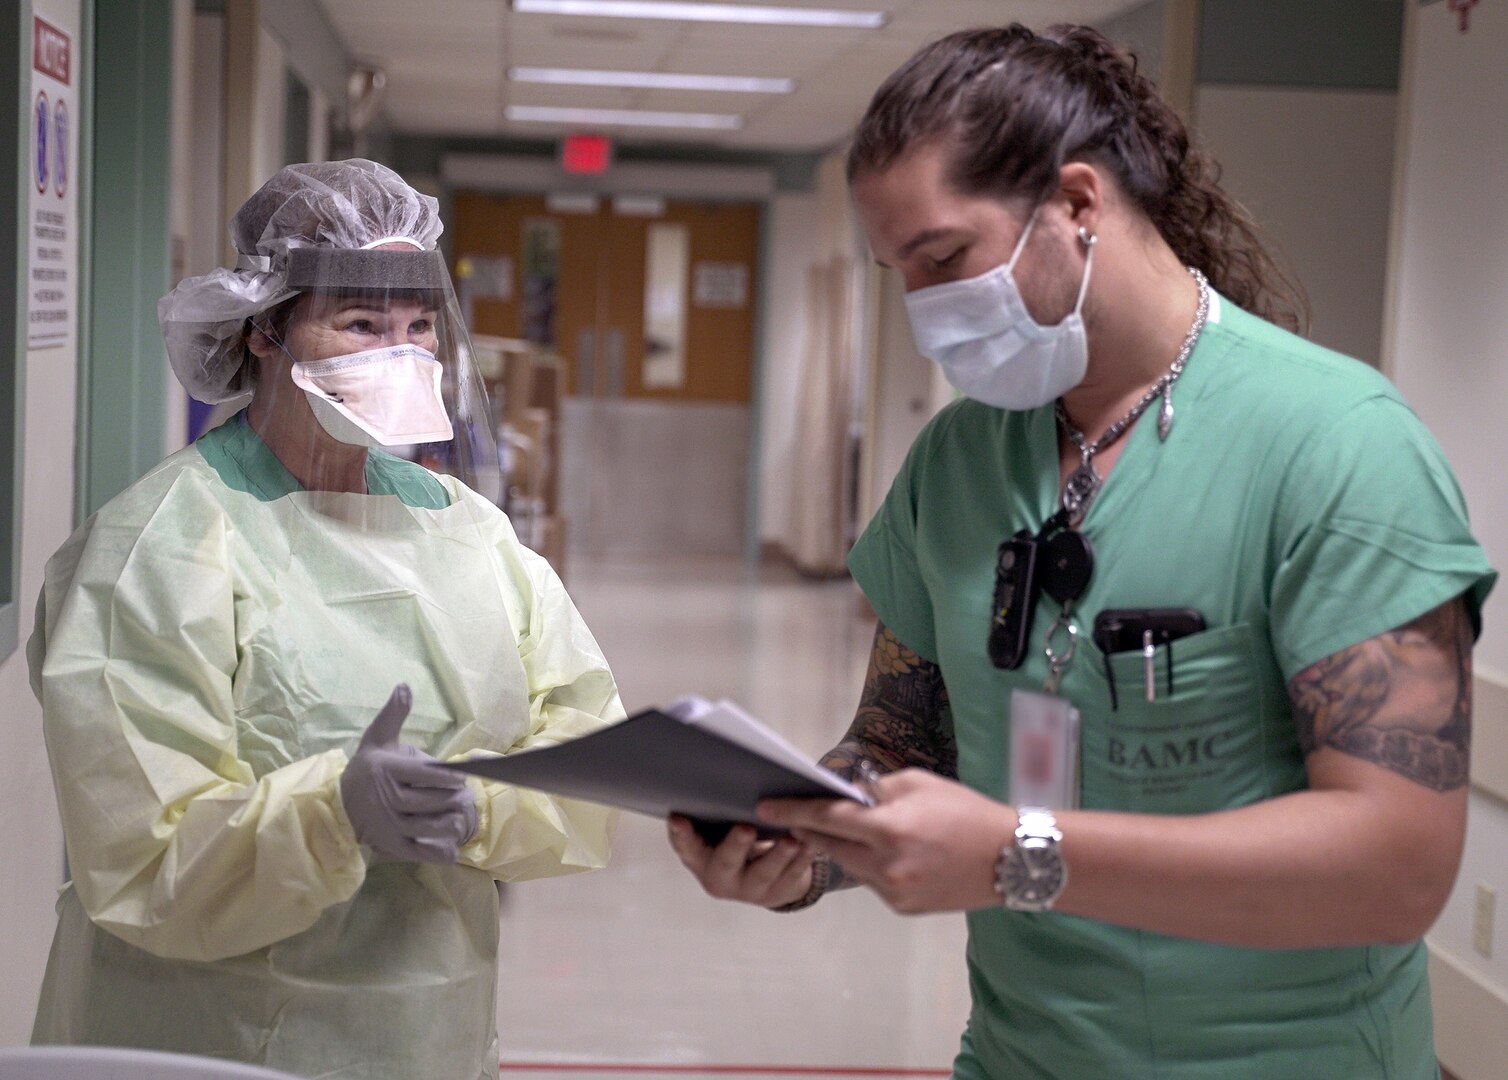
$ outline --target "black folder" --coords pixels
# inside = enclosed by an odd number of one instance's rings
[[[751,737],[735,739],[698,723],[650,708],[624,721],[554,747],[447,763],[446,767],[494,780],[612,806],[662,818],[676,813],[693,819],[703,837],[715,842],[735,823],[752,823],[766,836],[775,832],[760,824],[754,809],[760,799],[776,797],[870,799],[859,789],[821,767],[793,757],[797,752],[768,730],[736,710],[735,726],[747,720]],[[758,745],[769,738],[769,747]]]

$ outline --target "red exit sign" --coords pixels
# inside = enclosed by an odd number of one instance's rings
[[[608,136],[576,134],[567,136],[562,144],[561,160],[564,171],[569,174],[586,175],[599,175],[605,173],[612,163],[613,151],[613,142]]]

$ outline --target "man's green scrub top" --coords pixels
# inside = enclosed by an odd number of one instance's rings
[[[1082,526],[1097,552],[1093,579],[1077,608],[1081,647],[1060,689],[1082,712],[1082,807],[1143,813],[1196,814],[1245,805],[1306,787],[1306,773],[1284,685],[1313,662],[1410,620],[1465,592],[1475,619],[1496,576],[1469,530],[1463,499],[1442,451],[1388,381],[1374,370],[1289,334],[1225,302],[1205,330],[1174,392],[1177,419],[1165,444],[1151,420],[1139,422]],[[992,909],[970,913],[968,958],[974,1007],[954,1073],[964,1080],[1432,1080],[1437,1076],[1423,944],[1288,951],[1237,948],[1166,937],[1056,913],[1032,915]],[[1060,459],[1054,409],[1010,413],[964,399],[943,410],[918,438],[886,500],[850,556],[851,571],[885,624],[917,654],[940,665],[949,691],[963,783],[1003,801],[1008,774],[1007,703],[1013,688],[1041,689],[1048,672],[1040,644],[1056,611],[1046,596],[1038,606],[1029,659],[1018,671],[996,670],[986,653],[998,545],[1019,528],[1037,529],[1056,508]],[[1165,657],[1158,651],[1158,699],[1146,703],[1140,651],[1111,658],[1120,707],[1112,710],[1104,657],[1087,639],[1096,614],[1105,608],[1197,608],[1208,629],[1174,644],[1174,692],[1165,686]]]

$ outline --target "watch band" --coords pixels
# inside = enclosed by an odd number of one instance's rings
[[[1051,909],[1066,884],[1068,871],[1060,852],[1062,834],[1050,809],[1043,807],[1019,807],[1018,822],[1011,842],[1003,848],[996,866],[996,890],[1006,908],[1014,911],[1043,912]]]

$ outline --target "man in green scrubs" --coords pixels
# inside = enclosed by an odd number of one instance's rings
[[[1289,333],[1300,311],[1238,209],[1217,187],[1175,116],[1124,54],[1091,30],[1061,27],[1039,36],[1020,26],[954,35],[921,51],[877,92],[849,157],[855,198],[877,259],[903,273],[916,342],[964,394],[923,431],[849,565],[881,620],[858,718],[826,763],[840,771],[881,770],[874,809],[849,802],[770,802],[760,812],[795,838],[760,846],[742,829],[712,850],[674,821],[671,842],[711,894],[796,911],[838,884],[865,883],[901,912],[969,910],[972,1010],[954,1076],[1067,1080],[1432,1080],[1437,1077],[1422,934],[1444,906],[1463,844],[1470,733],[1470,649],[1494,574],[1471,534],[1452,471],[1427,431],[1382,375]],[[1010,790],[1030,769],[1011,757],[1029,708],[1070,744],[1065,758],[1040,766],[1065,794],[1050,804],[1011,806]],[[1033,539],[1041,541],[1020,659],[1010,655],[1010,583]],[[1137,629],[1132,641],[1091,633],[1098,618]]]

